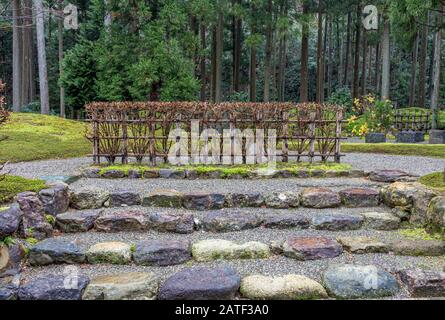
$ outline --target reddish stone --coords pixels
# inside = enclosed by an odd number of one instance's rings
[[[303,191],[301,198],[301,203],[304,207],[315,208],[330,208],[339,207],[341,204],[341,199],[339,194],[328,189],[324,188],[308,188]]]
[[[380,201],[379,191],[373,189],[365,188],[353,188],[340,191],[340,195],[343,205],[350,207],[375,207],[379,205]]]
[[[342,246],[336,241],[331,239],[320,237],[292,237],[287,240],[283,245],[283,251],[285,256],[299,260],[316,260],[320,259],[333,258],[338,256],[342,254],[343,250]]]

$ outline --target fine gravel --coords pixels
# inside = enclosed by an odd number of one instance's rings
[[[423,157],[403,156],[386,155],[378,154],[354,153],[349,153],[341,160],[345,163],[351,164],[354,169],[359,169],[367,171],[382,169],[396,169],[403,170],[414,175],[423,175],[434,172],[442,171],[445,165],[445,161],[441,159]],[[30,178],[37,178],[42,176],[55,175],[78,175],[80,168],[85,167],[92,164],[92,158],[78,158],[54,160],[48,160],[9,164],[6,169],[12,174]]]
[[[242,277],[253,274],[260,274],[272,276],[278,276],[288,274],[300,274],[321,282],[324,273],[329,266],[339,264],[375,265],[390,272],[394,272],[400,269],[415,268],[428,269],[438,271],[442,270],[445,264],[443,257],[414,257],[396,256],[388,254],[375,254],[353,255],[345,253],[340,256],[332,259],[309,261],[299,261],[281,256],[273,256],[268,259],[236,260],[229,260],[198,263],[193,260],[183,265],[164,267],[151,267],[137,266],[133,264],[127,265],[79,265],[79,272],[93,278],[100,275],[111,274],[116,274],[124,272],[153,272],[162,282],[175,273],[185,268],[199,265],[212,267],[224,265],[229,265],[236,269]],[[325,236],[331,238],[342,236],[369,236],[374,237],[384,242],[404,238],[396,231],[389,232],[366,230],[361,230],[345,232],[335,232],[310,230],[273,230],[260,228],[238,232],[214,234],[203,232],[197,232],[187,235],[160,233],[154,231],[142,232],[101,233],[93,232],[65,235],[61,238],[75,241],[83,248],[102,241],[121,241],[133,244],[140,240],[180,239],[194,241],[209,239],[223,239],[235,241],[239,243],[250,241],[259,241],[265,243],[284,240],[290,236]],[[22,275],[24,280],[32,279],[39,275],[52,273],[63,274],[67,265],[53,265],[45,267],[28,267]],[[394,298],[399,299],[410,298],[408,293],[404,287]]]

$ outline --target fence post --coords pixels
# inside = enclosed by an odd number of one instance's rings
[[[98,129],[98,124],[96,112],[95,110],[92,114],[93,128],[93,158],[94,164],[100,164],[99,144]]]
[[[342,124],[343,114],[342,110],[337,110],[336,117],[336,132],[335,151],[335,162],[340,163],[341,161],[341,142],[342,128]]]
[[[128,117],[127,111],[123,110],[122,113],[123,111],[122,118],[123,116],[122,127],[122,143],[123,153],[122,160],[122,164],[128,164],[128,133],[127,128],[128,130],[127,123],[127,115]]]
[[[150,145],[150,159],[152,166],[156,166],[156,139],[155,135],[156,127],[156,123],[154,122],[156,115],[155,113],[154,113],[149,123],[150,127],[151,134]]]
[[[312,163],[314,158],[315,150],[315,135],[316,123],[315,125],[316,114],[315,112],[311,112],[310,115],[309,134],[310,141],[309,150],[309,162]]]
[[[283,131],[283,136],[284,136],[282,144],[282,162],[288,163],[289,159],[288,140],[288,124],[289,116],[288,112],[284,111],[283,113],[282,111]]]

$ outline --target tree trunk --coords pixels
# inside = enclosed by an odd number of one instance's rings
[[[435,47],[434,54],[433,77],[433,87],[431,99],[431,107],[433,115],[432,116],[432,129],[437,129],[437,111],[439,102],[440,94],[440,78],[441,74],[440,70],[441,66],[441,57],[442,49],[441,51],[442,39],[442,29],[440,28],[436,31],[434,39]],[[436,25],[441,26],[443,22],[443,6],[441,3],[439,6],[439,11],[437,14],[437,21]]]
[[[270,102],[270,80],[271,68],[272,46],[272,18],[273,20],[272,13],[272,0],[268,0],[268,12],[270,21],[268,21],[266,31],[266,46],[265,50],[264,73],[264,85],[263,102]]]
[[[384,26],[382,42],[382,77],[381,92],[381,96],[382,100],[390,99],[390,24],[389,19],[385,17],[384,22]]]
[[[13,45],[12,43],[13,51],[13,63],[12,69],[13,87],[13,112],[20,112],[22,104],[21,95],[22,91],[21,88],[22,82],[21,78],[22,74],[22,40],[21,38],[22,32],[20,20],[21,15],[20,0],[13,0]]]
[[[374,87],[376,92],[380,92],[380,77],[381,79],[380,72],[380,46],[379,42],[376,46],[375,52],[376,52],[375,58],[375,62],[374,81]]]
[[[341,86],[342,82],[343,59],[342,54],[342,50],[343,50],[342,46],[342,42],[340,36],[340,27],[338,19],[336,21],[336,43],[337,48],[336,49],[336,61],[337,61],[335,69],[336,69],[337,79],[337,88]]]
[[[49,99],[48,82],[47,71],[46,50],[45,43],[44,20],[44,10],[42,0],[34,0],[36,20],[37,41],[38,57],[39,76],[40,90],[41,112],[43,114],[49,114]]]
[[[222,68],[223,46],[223,29],[224,25],[223,18],[223,13],[218,13],[218,19],[216,31],[215,56],[216,59],[215,64],[215,103],[220,103],[222,100]]]
[[[344,70],[343,83],[343,87],[347,86],[349,81],[348,76],[349,66],[350,60],[351,36],[351,32],[352,16],[351,12],[348,12],[347,30],[346,43],[345,59]]]
[[[302,29],[301,52],[301,61],[300,84],[300,102],[308,102],[308,85],[309,81],[308,76],[308,69],[309,47],[309,26],[307,22],[303,20]],[[304,5],[303,10],[303,14],[307,14],[308,9],[305,1],[303,4]]]
[[[333,36],[332,38],[333,28],[332,19],[333,18],[329,17],[328,22],[328,32],[326,36],[327,38],[328,36],[328,49],[327,70],[327,86],[328,86],[327,91],[327,95],[328,99],[331,96],[332,92],[332,87],[333,67],[332,63],[333,47]]]
[[[419,81],[418,102],[418,106],[422,108],[426,106],[426,63],[428,44],[428,13],[425,20],[425,24],[422,29],[421,38],[421,43],[419,61]]]
[[[232,77],[233,84],[232,87],[234,92],[240,92],[240,75],[241,53],[241,43],[242,21],[240,18],[233,16],[232,27],[233,54]],[[241,0],[237,0],[236,3],[241,5]]]
[[[353,98],[358,98],[359,94],[359,73],[360,57],[360,53],[361,31],[361,9],[360,5],[357,5],[356,18],[355,42],[354,63],[354,71],[353,86],[353,90],[352,94]]]
[[[367,61],[368,45],[366,31],[364,31],[363,34],[362,62],[362,66],[361,85],[361,96],[365,96],[367,92]]]
[[[324,80],[323,46],[323,13],[322,0],[319,0],[318,9],[318,28],[317,51],[317,75],[316,98],[316,102],[320,103],[323,102]]]
[[[415,94],[416,90],[417,64],[418,47],[419,39],[419,35],[417,32],[416,37],[416,38],[414,42],[411,56],[412,56],[411,70],[411,74],[409,92],[409,99],[408,106],[410,107],[414,107],[415,105]]]
[[[204,21],[205,20],[201,20],[200,30],[201,44],[200,65],[200,75],[201,81],[200,96],[200,100],[202,101],[206,101],[206,59],[205,55],[206,45],[206,27]]]
[[[249,93],[250,101],[252,102],[256,102],[256,63],[257,65],[256,49],[253,45],[250,50],[250,69],[249,74],[250,84]]]
[[[63,60],[64,54],[63,49],[64,51],[63,30],[64,32],[63,23],[63,15],[61,15],[58,19],[58,48],[59,70],[59,77],[61,78],[63,75]],[[66,118],[65,101],[65,89],[61,84],[60,89],[60,117],[65,118]],[[63,2],[61,2],[60,5],[59,9],[63,11]]]

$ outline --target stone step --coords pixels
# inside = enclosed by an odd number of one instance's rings
[[[85,271],[76,275],[76,286],[67,285],[66,276],[53,272],[41,272],[32,276],[26,275],[23,280],[19,277],[0,280],[0,300],[154,300],[227,300],[240,299],[267,300],[303,300],[326,299],[371,299],[394,298],[398,299],[409,298],[436,298],[445,296],[445,272],[417,269],[417,268],[394,270],[389,271],[380,266],[368,264],[353,264],[344,263],[325,267],[318,275],[309,276],[296,272],[273,275],[251,272],[247,274],[230,265],[198,266],[187,267],[163,275],[155,271],[123,271],[109,270],[108,274],[92,274],[88,276]]]
[[[186,210],[155,209],[140,207],[130,207],[126,208],[117,208],[93,210],[73,211],[58,215],[56,219],[56,227],[66,233],[85,232],[91,230],[111,233],[116,232],[153,230],[185,234],[202,231],[217,233],[233,232],[257,228],[278,229],[306,229],[310,228],[318,230],[339,231],[357,230],[363,228],[374,230],[395,230],[400,227],[401,219],[388,212],[383,212],[384,208],[328,209],[292,209],[288,210],[256,209],[233,209],[215,210],[199,212]]]

